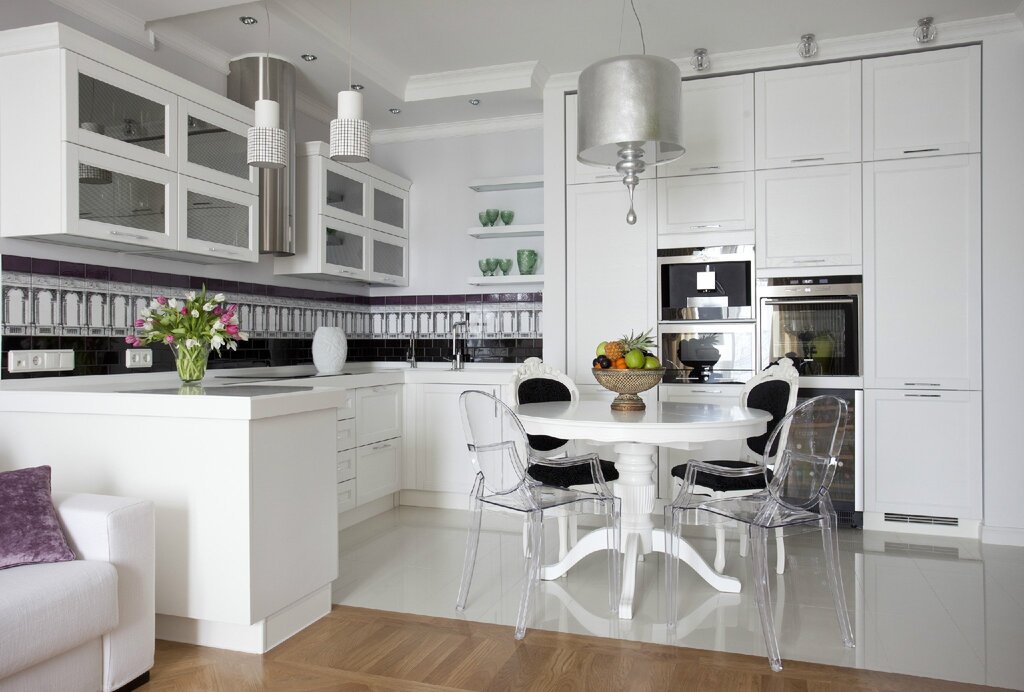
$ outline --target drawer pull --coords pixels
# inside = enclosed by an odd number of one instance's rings
[[[903,386],[920,386],[939,387],[940,385],[939,383],[919,382],[905,382]]]
[[[138,240],[145,240],[146,236],[138,234],[130,233],[114,230],[109,230],[109,234],[113,236],[121,236],[130,238]]]
[[[793,263],[796,264],[802,264],[823,263],[827,262],[825,258],[816,259],[794,260]]]
[[[697,393],[711,393],[715,394],[722,393],[722,389],[693,389],[689,391]]]
[[[807,157],[803,158],[799,158],[791,159],[791,162],[805,162],[820,161],[824,161],[826,157]]]
[[[932,147],[934,148],[929,148],[913,149],[903,150],[903,153],[907,154],[912,153],[916,153],[935,152],[941,149],[938,147]]]
[[[380,443],[382,444],[378,444],[371,447],[371,450],[376,451],[389,448],[391,447],[391,443]]]
[[[690,227],[696,229],[709,228],[720,228],[722,224],[699,224],[697,225],[693,225]]]
[[[704,166],[692,167],[688,170],[694,171],[705,170],[713,170],[721,168],[717,165],[710,165],[708,166]]]
[[[617,173],[614,173],[610,174],[604,174],[595,176],[595,179],[601,179],[618,178],[621,176]]]
[[[940,394],[908,394],[903,395],[907,398],[940,398],[943,396]]]

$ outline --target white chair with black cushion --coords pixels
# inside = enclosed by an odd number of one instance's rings
[[[595,477],[599,477],[599,460],[596,454],[556,459],[543,459],[532,457],[525,430],[515,413],[501,400],[485,392],[470,390],[460,396],[461,415],[469,452],[476,474],[471,500],[472,513],[461,582],[456,608],[462,612],[465,608],[475,566],[483,508],[523,513],[528,531],[529,547],[526,558],[526,575],[516,622],[515,639],[524,638],[529,604],[539,578],[543,549],[543,517],[549,511],[590,513],[604,516],[608,532],[607,549],[608,555],[609,607],[613,613],[618,609],[620,572],[619,547],[619,526],[620,500],[612,495],[603,480],[597,484],[597,493],[543,484],[526,475],[527,468],[537,463],[552,466],[589,465]]]
[[[763,491],[771,480],[776,449],[765,455],[767,440],[778,424],[796,405],[799,375],[790,358],[782,358],[748,381],[745,385],[739,400],[739,405],[767,411],[773,416],[764,434],[745,439],[738,459],[704,460],[702,464],[712,464],[725,469],[752,470],[748,475],[718,475],[702,472],[696,474],[694,493],[701,495],[709,495],[716,499],[746,496]],[[725,523],[719,520],[715,523],[716,543],[715,569],[721,573],[725,568],[724,534]],[[776,572],[782,575],[785,565],[785,554],[782,530],[776,532],[777,549]],[[681,483],[686,476],[689,464],[681,464],[672,468],[671,473]],[[740,538],[740,555],[745,556],[747,552],[747,533],[742,531]],[[767,462],[767,466],[762,474],[761,465]]]
[[[574,382],[560,371],[543,363],[540,358],[530,357],[514,372],[511,389],[512,403],[519,404],[560,401],[579,401],[579,391]],[[619,474],[613,462],[600,459],[599,468],[601,477],[595,479],[589,464],[583,463],[567,466],[532,464],[526,471],[534,479],[548,485],[577,488],[594,491],[599,484],[618,480]],[[532,456],[536,458],[552,459],[577,454],[572,442],[564,439],[543,435],[527,434]],[[569,547],[575,544],[577,539],[576,515],[563,516],[558,516],[559,528],[559,558],[564,557]]]
[[[681,492],[672,505],[666,508],[666,529],[680,536],[685,512],[693,510],[706,512],[747,525],[752,543],[753,587],[771,668],[776,672],[782,669],[769,585],[767,546],[768,531],[791,526],[817,524],[822,533],[826,569],[844,645],[853,648],[855,644],[845,599],[839,562],[837,517],[828,492],[838,464],[837,458],[843,442],[847,412],[847,403],[836,396],[819,396],[802,403],[782,419],[766,442],[766,450],[778,450],[773,460],[766,452],[763,465],[752,468],[730,468],[705,462],[691,461],[688,465]],[[765,481],[764,489],[748,496],[706,499],[696,494],[696,481],[700,474],[739,478],[761,475]],[[678,575],[678,560],[670,560],[666,570],[667,620],[669,628],[675,625]],[[775,465],[774,474],[767,466],[771,460]]]

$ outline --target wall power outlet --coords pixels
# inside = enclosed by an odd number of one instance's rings
[[[125,353],[125,364],[128,369],[139,368],[147,368],[152,367],[153,363],[152,358],[152,349],[136,348],[129,348]]]

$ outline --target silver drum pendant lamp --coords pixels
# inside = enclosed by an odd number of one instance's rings
[[[626,221],[631,225],[637,222],[632,198],[640,175],[648,165],[657,165],[677,159],[685,152],[682,142],[681,93],[681,74],[677,65],[666,58],[644,55],[628,55],[605,59],[586,68],[580,75],[578,87],[578,161],[597,166],[615,166],[629,192],[630,206]]]

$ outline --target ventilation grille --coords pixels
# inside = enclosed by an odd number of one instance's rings
[[[959,526],[959,520],[955,517],[944,517],[925,515],[918,515],[895,513],[885,513],[884,520],[888,522],[914,524],[919,524],[945,526]]]

